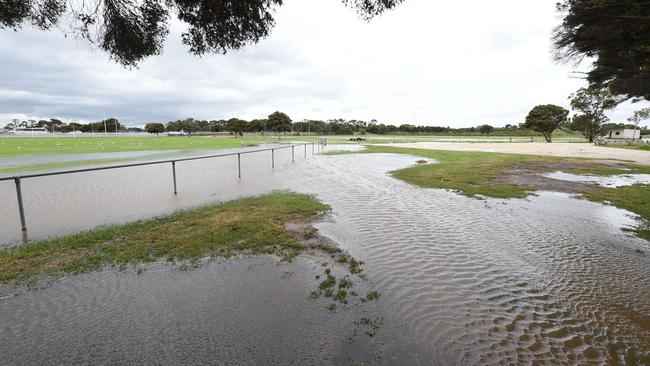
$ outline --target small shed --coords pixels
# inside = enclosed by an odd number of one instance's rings
[[[609,139],[640,139],[641,137],[641,132],[640,130],[632,129],[615,129],[608,131],[607,135]]]

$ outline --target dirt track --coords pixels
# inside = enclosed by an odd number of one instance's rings
[[[632,161],[641,164],[650,165],[650,152],[646,151],[616,148],[599,147],[592,144],[582,143],[457,143],[435,142],[421,142],[417,143],[403,143],[389,144],[389,146],[426,149],[437,150],[472,151],[498,152],[507,153],[556,156],[612,159]]]

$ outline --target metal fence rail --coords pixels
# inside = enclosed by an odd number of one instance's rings
[[[307,157],[307,147],[311,144],[312,155],[320,153],[327,142],[324,138],[318,141],[317,145],[313,142],[309,143],[295,144],[273,148],[261,149],[238,152],[183,158],[165,160],[126,164],[99,167],[69,170],[21,175],[17,176],[0,177],[0,181],[8,181],[13,180],[15,184],[21,227],[23,242],[27,242],[28,239],[21,185],[23,179],[62,175],[96,171],[117,169],[133,167],[166,164],[171,164],[172,170],[173,184],[174,194],[178,194],[176,179],[176,163],[179,162],[208,159],[224,157],[237,156],[238,179],[242,178],[241,168],[241,155],[271,151],[271,165],[273,170],[275,167],[275,150],[291,149],[292,157],[292,162],[295,162],[295,147],[304,147],[304,156]]]

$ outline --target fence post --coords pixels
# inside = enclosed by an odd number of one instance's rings
[[[237,154],[238,162],[238,178],[241,179],[241,153],[239,153]]]
[[[174,192],[175,196],[177,193],[177,189],[176,174],[175,161],[172,161],[173,178]]]
[[[295,146],[290,147],[292,148],[292,163],[295,162],[295,157],[294,150]]]
[[[14,178],[16,189],[18,204],[20,218],[21,224],[22,238],[23,242],[27,242],[28,238],[27,233],[26,223],[23,203],[21,185],[21,181],[19,177]]]
[[[274,169],[274,149],[271,149],[272,155],[272,169]]]
[[[307,157],[307,144],[304,144],[304,156],[306,160]]]
[[[315,154],[314,149],[314,142],[311,143],[312,149],[312,155],[314,155]]]

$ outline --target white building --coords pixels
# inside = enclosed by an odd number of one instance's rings
[[[608,131],[607,136],[610,139],[640,139],[641,137],[641,131],[636,129],[615,129]]]

